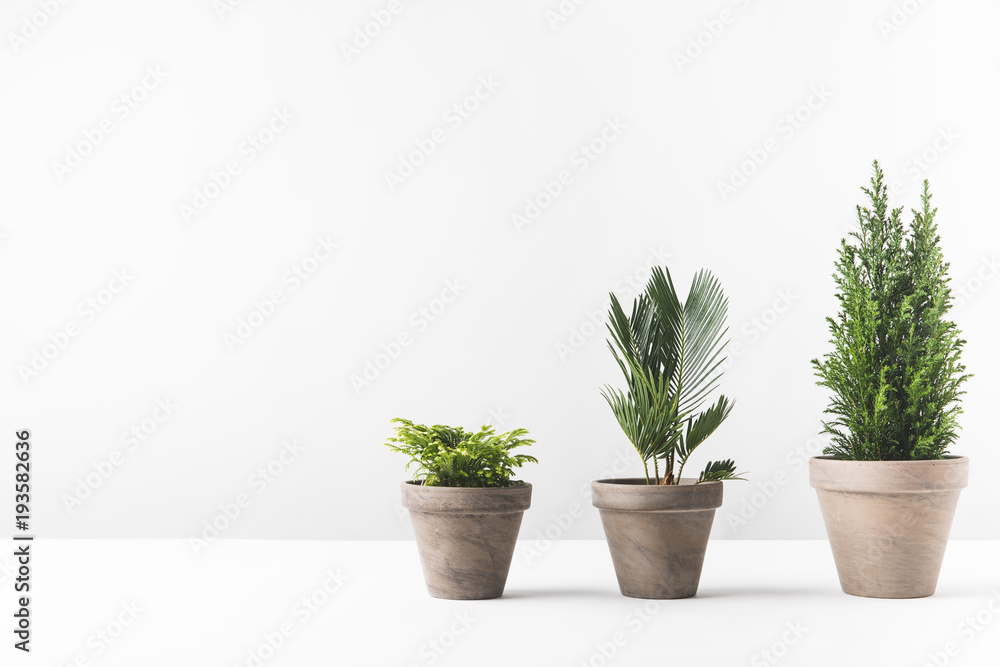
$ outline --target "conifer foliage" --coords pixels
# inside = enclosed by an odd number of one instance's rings
[[[884,175],[876,160],[870,186],[862,188],[872,207],[857,206],[858,228],[842,240],[834,273],[840,310],[835,318],[827,318],[833,351],[812,362],[819,384],[832,392],[822,432],[831,435],[831,444],[824,452],[841,459],[872,461],[941,459],[956,439],[963,383],[970,377],[960,359],[964,342],[954,322],[948,319],[952,298],[948,274],[949,264],[944,261],[928,181],[924,181],[921,210],[912,210],[913,219],[906,230],[901,218],[902,208],[890,209]]]

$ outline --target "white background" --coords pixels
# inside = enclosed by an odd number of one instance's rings
[[[557,2],[409,0],[357,54],[343,50],[387,2],[247,1],[230,12],[211,2],[68,2],[47,19],[38,2],[6,2],[0,10],[0,282],[5,323],[0,380],[5,438],[30,427],[35,446],[36,534],[53,537],[193,537],[246,494],[224,537],[403,539],[411,532],[397,505],[404,460],[383,448],[392,417],[476,427],[486,421],[530,429],[541,464],[522,470],[535,492],[521,537],[601,538],[586,485],[619,463],[629,475],[642,472],[598,390],[619,373],[588,313],[602,317],[609,290],[628,300],[650,263],[666,264],[685,291],[695,270],[707,266],[720,278],[730,300],[731,363],[723,385],[738,407],[696,460],[733,457],[753,481],[728,483],[714,538],[823,538],[824,531],[805,467],[827,398],[815,384],[809,360],[829,350],[824,317],[834,313],[832,262],[877,157],[898,190],[894,205],[917,206],[920,179],[930,178],[955,288],[964,293],[953,315],[969,341],[964,358],[971,372],[957,452],[972,457],[972,475],[955,520],[955,539],[998,538],[995,429],[997,254],[1000,237],[991,199],[996,187],[1000,6],[993,2],[929,3],[853,0],[832,5],[774,0],[671,3],[592,0],[555,23]],[[385,178],[438,128],[444,140],[395,188]],[[283,299],[238,346],[225,340],[276,289]],[[592,162],[580,153],[610,122],[624,127]],[[243,143],[271,124],[276,109],[292,117],[259,151]],[[270,482],[257,475],[293,440],[301,452],[289,453]],[[350,380],[378,359],[384,368],[359,392]],[[233,160],[241,167],[225,188],[213,189],[212,177]],[[538,196],[565,169],[570,181],[553,201]],[[547,205],[527,226],[513,223],[530,200]],[[402,334],[410,341],[390,363],[377,355]],[[333,256],[310,263],[319,238],[339,245]],[[303,262],[316,270],[298,285],[284,276]],[[183,214],[206,189],[214,196],[202,212]],[[448,111],[479,91],[459,124]],[[461,286],[451,304],[434,302],[454,280]],[[88,298],[105,301],[92,318]],[[142,442],[122,436],[146,428]],[[720,183],[740,184],[724,196]]]
[[[427,595],[414,542],[223,540],[198,557],[181,540],[48,540],[37,543],[33,564],[41,584],[33,600],[36,633],[30,656],[4,646],[14,665],[129,667],[143,666],[307,667],[337,665],[420,667],[521,664],[578,667],[623,667],[651,663],[668,652],[672,663],[705,667],[825,667],[897,665],[911,667],[993,667],[1000,652],[1000,586],[996,574],[1000,542],[955,542],[949,546],[936,596],[908,601],[861,598],[842,594],[826,540],[715,542],[708,551],[697,597],[680,600],[642,600],[620,596],[605,540],[562,540],[537,556],[526,543],[519,544],[502,599],[477,601],[436,599]]]

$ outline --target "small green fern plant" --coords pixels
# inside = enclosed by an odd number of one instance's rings
[[[901,219],[902,208],[888,209],[888,190],[879,164],[875,160],[869,188],[862,188],[872,207],[856,206],[859,228],[842,240],[834,276],[840,308],[836,318],[827,318],[833,351],[812,362],[819,384],[832,392],[822,432],[831,436],[831,444],[823,452],[840,459],[866,461],[924,460],[942,458],[956,439],[962,386],[968,378],[960,354],[965,343],[955,324],[947,318],[952,301],[947,264],[943,257],[928,182],[924,181],[921,210],[912,210],[913,218],[907,231]]]
[[[516,448],[533,445],[536,441],[523,437],[529,434],[524,428],[497,435],[492,427],[484,426],[478,431],[466,431],[462,428],[442,425],[424,426],[405,419],[397,418],[391,421],[396,425],[394,437],[390,437],[385,444],[392,450],[410,456],[406,469],[416,464],[414,480],[428,486],[461,487],[509,487],[525,483],[511,478],[515,469],[526,463],[537,463],[537,459],[531,455],[510,453]]]

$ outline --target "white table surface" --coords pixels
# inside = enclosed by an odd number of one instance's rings
[[[13,584],[9,572],[0,570],[5,644],[0,665],[88,665],[142,667],[153,665],[291,666],[528,665],[635,665],[696,666],[775,665],[1000,666],[1000,542],[951,542],[935,597],[915,600],[874,600],[841,594],[826,541],[711,541],[697,598],[652,603],[620,596],[605,543],[601,541],[560,541],[539,553],[533,543],[520,542],[503,599],[488,601],[443,601],[427,596],[413,542],[368,542],[221,540],[196,556],[185,540],[36,540],[33,546],[33,651],[29,656],[12,649]],[[10,540],[0,566],[10,567],[13,544]],[[313,612],[300,601],[313,597]],[[271,651],[266,643],[268,635],[279,648]]]

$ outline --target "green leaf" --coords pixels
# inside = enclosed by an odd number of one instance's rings
[[[711,481],[738,480],[746,481],[743,477],[736,475],[735,463],[731,460],[725,460],[723,461],[709,462],[699,476],[697,483],[702,483]]]

